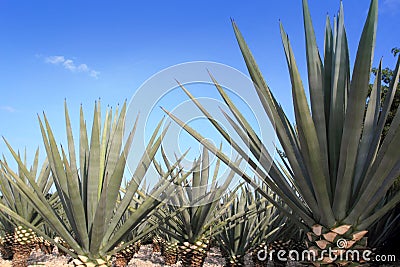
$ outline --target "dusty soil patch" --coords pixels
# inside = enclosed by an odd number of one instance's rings
[[[128,267],[164,267],[169,265],[165,265],[161,256],[160,253],[153,253],[151,245],[146,245],[141,247],[139,253],[135,254],[134,258],[129,263]],[[73,265],[68,263],[70,257],[63,256],[59,256],[56,252],[51,255],[42,254],[44,253],[36,251],[31,254],[29,261],[29,267],[73,267]],[[212,248],[209,252],[205,262],[204,267],[224,267],[224,260],[221,255],[218,249]],[[5,261],[0,258],[0,267],[11,267],[11,261]],[[245,266],[252,267],[253,265],[249,256],[245,257]],[[294,262],[290,262],[287,266],[305,266]],[[381,265],[387,267],[400,266],[399,264],[392,264],[388,265]],[[182,267],[181,263],[179,262],[172,267]],[[273,264],[268,264],[268,266],[273,266]]]
[[[168,265],[164,265],[163,260],[160,253],[153,253],[151,245],[145,245],[147,246],[142,246],[140,250],[129,263],[129,267],[162,267]],[[29,259],[29,267],[39,266],[46,267],[73,267],[73,265],[68,263],[71,257],[60,256],[56,253],[49,255],[43,254],[42,252],[34,251],[31,255]],[[209,253],[205,263],[203,267],[223,267],[224,263],[224,260],[221,255],[217,249],[212,249]],[[11,267],[11,261],[5,261],[0,258],[0,267]],[[174,265],[176,267],[182,266],[179,261],[178,264]]]

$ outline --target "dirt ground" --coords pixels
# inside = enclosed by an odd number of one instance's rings
[[[141,247],[139,253],[135,254],[134,258],[130,262],[128,266],[131,267],[156,267],[169,266],[164,264],[160,253],[153,253],[151,245],[146,245]],[[59,256],[55,253],[51,255],[46,255],[41,252],[36,251],[31,254],[29,261],[28,260],[29,267],[39,266],[46,267],[73,267],[73,264],[68,264],[69,259],[71,258],[63,256]],[[224,263],[224,260],[221,256],[218,250],[212,249],[209,253],[207,257],[205,262],[204,267],[223,267]],[[0,267],[11,267],[11,261],[5,261],[0,258]],[[182,266],[179,261],[175,266],[176,267]]]
[[[73,264],[67,264],[71,257],[62,256],[58,256],[55,248],[55,252],[51,255],[47,255],[42,253],[43,252],[36,251],[32,253],[28,262],[29,267],[73,267]],[[160,267],[169,266],[164,264],[160,253],[152,253],[152,245],[141,246],[139,253],[135,254],[134,258],[129,263],[128,267]],[[218,249],[212,248],[209,252],[205,262],[204,267],[224,267],[224,260],[221,255]],[[11,261],[5,261],[0,258],[0,267],[11,267]],[[249,256],[245,257],[245,266],[252,267],[253,265]],[[287,265],[292,267],[297,266],[305,266],[303,265],[292,262]],[[172,267],[180,267],[182,266],[179,261],[178,263]],[[400,266],[400,265],[381,265],[385,267]],[[273,264],[268,264],[268,266],[273,266]]]

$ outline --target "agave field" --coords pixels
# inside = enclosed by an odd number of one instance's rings
[[[232,24],[244,60],[258,96],[267,116],[274,122],[280,150],[277,158],[270,154],[245,115],[218,82],[218,77],[209,76],[216,90],[231,111],[223,114],[246,147],[234,141],[210,112],[180,83],[181,88],[195,108],[199,109],[238,156],[232,159],[224,151],[203,137],[203,133],[190,127],[172,112],[164,109],[168,117],[201,143],[203,149],[190,169],[185,169],[182,164],[186,154],[172,161],[166,156],[162,143],[167,131],[162,118],[142,151],[134,146],[135,132],[140,130],[135,123],[126,135],[127,103],[102,115],[100,101],[95,104],[93,117],[88,126],[81,106],[79,125],[71,125],[67,102],[64,107],[66,143],[60,145],[45,114],[38,118],[45,154],[43,163],[37,150],[33,160],[18,151],[3,137],[12,158],[0,159],[0,253],[3,260],[13,267],[23,267],[36,264],[33,256],[39,252],[59,258],[58,265],[73,266],[126,266],[146,251],[146,256],[163,265],[190,266],[212,266],[211,255],[221,260],[216,266],[284,266],[290,264],[318,266],[345,266],[378,265],[378,256],[390,254],[400,259],[398,235],[400,193],[398,183],[400,172],[400,110],[395,110],[389,124],[388,119],[398,86],[400,62],[398,58],[388,89],[382,87],[382,62],[371,85],[371,73],[377,28],[378,0],[372,0],[351,70],[342,6],[333,21],[327,16],[323,52],[318,49],[307,1],[303,0],[303,15],[309,90],[304,89],[288,35],[280,24],[281,36],[291,82],[295,121],[290,121],[267,85],[248,46],[234,20]],[[126,181],[127,157],[131,152],[142,157]],[[143,184],[150,167],[157,170],[158,183],[147,189]],[[224,183],[219,184],[217,178],[222,165],[228,166],[229,173]],[[216,164],[210,164],[210,153],[217,157]],[[231,182],[236,176],[242,183],[232,186]],[[78,135],[72,135],[75,127],[79,128]],[[245,171],[242,162],[251,167]],[[134,266],[146,265],[137,261]]]

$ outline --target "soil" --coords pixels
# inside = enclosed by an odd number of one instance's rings
[[[73,267],[73,264],[69,264],[68,262],[71,258],[68,256],[59,256],[56,248],[53,254],[45,254],[40,251],[33,251],[28,261],[29,267]],[[140,250],[129,263],[128,267],[158,267],[169,266],[164,264],[160,253],[152,253],[152,245],[144,245],[146,246],[141,246]],[[221,256],[220,252],[216,249],[211,249],[207,257],[205,262],[204,267],[224,267],[224,260]],[[5,261],[0,258],[0,267],[11,267],[11,261]],[[182,266],[179,261],[176,265],[171,265],[174,267],[180,267]]]
[[[73,267],[73,264],[67,263],[72,259],[68,256],[59,256],[56,248],[53,254],[45,254],[40,251],[33,251],[28,261],[28,267]],[[141,246],[140,250],[129,263],[128,267],[160,267],[169,266],[164,264],[163,259],[159,253],[152,253],[152,245],[144,245],[146,246]],[[209,252],[207,257],[205,261],[204,267],[224,267],[224,261],[219,250],[213,247]],[[0,258],[0,267],[11,267],[11,261],[5,261]],[[250,256],[245,257],[245,266],[252,267],[253,265],[251,261]],[[294,262],[289,262],[286,266],[305,266]],[[182,265],[179,261],[176,265],[172,265],[172,267],[182,267]],[[400,265],[381,265],[386,267],[395,266],[400,266]],[[268,264],[268,266],[273,266],[273,264]]]

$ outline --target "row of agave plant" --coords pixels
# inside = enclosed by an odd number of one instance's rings
[[[232,170],[225,183],[219,186],[217,182],[221,162],[216,163],[212,176],[208,151],[204,149],[200,157],[187,172],[180,164],[185,154],[174,163],[169,162],[160,144],[167,129],[160,133],[162,121],[158,124],[136,169],[128,183],[123,186],[126,159],[136,128],[135,124],[124,146],[122,141],[126,111],[126,104],[112,116],[112,111],[108,110],[101,124],[100,102],[95,107],[90,143],[82,108],[80,114],[79,151],[77,156],[68,110],[65,103],[65,116],[68,147],[68,155],[62,146],[58,147],[46,116],[39,120],[47,157],[39,169],[39,151],[35,155],[32,166],[28,166],[26,156],[22,157],[5,141],[18,167],[17,173],[12,169],[4,157],[1,161],[0,186],[1,190],[0,217],[2,232],[0,252],[4,259],[12,259],[13,267],[27,266],[27,261],[33,249],[39,246],[45,253],[51,253],[55,245],[62,254],[71,255],[73,266],[110,266],[113,259],[115,266],[126,266],[143,242],[152,235],[158,234],[162,239],[165,262],[172,265],[180,258],[185,266],[202,266],[212,240],[219,240],[226,257],[228,266],[242,265],[245,254],[270,242],[268,238],[284,226],[286,219],[261,195],[252,193],[248,187],[239,186],[227,195],[225,194],[235,174]],[[139,187],[152,163],[159,173],[160,181],[150,190],[143,192]],[[163,164],[156,162],[153,157],[160,148],[164,160]],[[245,236],[243,231],[252,231]],[[49,193],[54,186],[55,192]],[[240,235],[243,240],[238,242]]]
[[[99,101],[95,106],[92,128],[88,133],[82,109],[80,115],[79,146],[75,143],[67,107],[65,113],[67,141],[66,148],[58,146],[46,115],[38,119],[47,156],[40,169],[38,151],[30,168],[27,161],[5,141],[18,167],[15,172],[4,157],[0,163],[0,220],[3,233],[0,246],[2,257],[13,259],[13,266],[27,266],[27,258],[36,243],[47,251],[50,243],[58,247],[59,251],[70,255],[75,266],[111,266],[113,259],[116,266],[125,266],[143,241],[154,235],[162,245],[162,253],[167,264],[174,264],[179,257],[184,266],[202,266],[208,250],[214,245],[219,247],[226,260],[226,266],[243,266],[245,254],[252,253],[256,267],[267,264],[257,256],[266,249],[308,249],[319,256],[323,256],[321,251],[331,248],[341,254],[349,250],[364,250],[368,248],[377,248],[388,239],[398,223],[397,205],[400,200],[400,193],[391,186],[400,174],[400,111],[397,112],[383,139],[382,134],[398,83],[400,60],[396,65],[394,77],[385,95],[381,91],[381,64],[369,95],[369,84],[377,26],[378,2],[372,0],[351,75],[349,53],[342,6],[333,26],[327,17],[325,32],[324,59],[320,57],[307,3],[303,0],[303,10],[311,112],[288,37],[281,24],[281,34],[292,85],[295,125],[292,125],[266,83],[248,47],[234,22],[234,31],[259,98],[269,118],[275,123],[276,131],[283,152],[280,159],[274,160],[250,124],[215,79],[210,77],[233,115],[223,114],[253,154],[247,155],[244,148],[230,138],[228,133],[182,84],[182,89],[238,154],[238,159],[231,159],[197,132],[171,113],[165,110],[170,117],[204,146],[203,151],[190,170],[185,170],[181,163],[186,154],[172,162],[167,159],[161,145],[168,127],[161,131],[162,119],[155,129],[144,151],[136,151],[131,146],[136,128],[136,122],[123,143],[126,104],[118,111],[107,110],[103,122]],[[143,155],[127,184],[123,185],[127,156],[130,150]],[[139,187],[151,165],[157,169],[160,180],[151,190],[142,191]],[[311,262],[316,265],[360,265],[360,260],[348,258],[340,261],[325,256]],[[219,186],[216,179],[222,162],[232,169],[225,183]],[[249,184],[230,189],[229,185],[235,174]],[[251,166],[255,178],[240,167],[243,160]],[[219,158],[213,169],[209,165],[209,151]],[[154,159],[160,150],[163,162]],[[345,240],[345,246],[338,247],[337,240]]]

